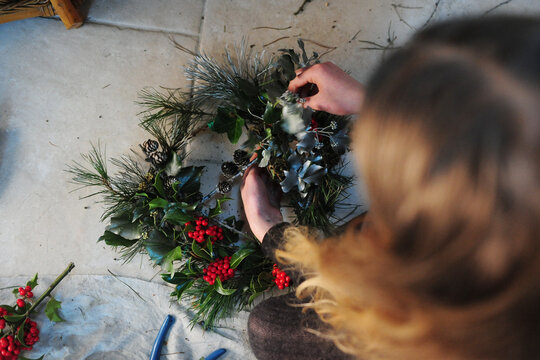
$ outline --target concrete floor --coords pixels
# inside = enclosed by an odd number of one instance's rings
[[[260,1],[254,0],[90,0],[87,22],[80,28],[67,31],[58,19],[35,18],[0,25],[0,242],[2,249],[0,276],[26,275],[38,271],[45,274],[58,274],[69,261],[76,261],[76,274],[108,274],[107,268],[117,274],[145,279],[152,279],[157,271],[145,258],[138,258],[128,265],[121,265],[112,250],[96,242],[105,227],[98,219],[103,209],[91,199],[79,200],[80,193],[69,193],[75,187],[68,184],[69,176],[63,171],[68,163],[89,150],[91,140],[106,144],[108,156],[120,156],[147,138],[137,126],[137,113],[141,110],[135,103],[138,91],[145,87],[184,87],[188,85],[181,68],[190,60],[190,56],[173,48],[169,36],[190,50],[198,50],[214,56],[222,55],[225,44],[235,45],[243,38],[258,51],[264,49],[270,54],[283,47],[294,46],[297,37],[303,37],[309,47],[321,53],[331,50],[325,57],[348,70],[360,81],[365,81],[385,52],[365,49],[367,40],[388,46],[388,39],[395,45],[403,44],[413,32],[426,24],[456,16],[507,13],[540,14],[540,0],[480,0],[361,0],[312,0],[299,12],[301,0]],[[221,150],[195,143],[194,151],[201,162],[220,163]],[[214,137],[219,149],[222,137]],[[279,30],[262,27],[284,28]]]

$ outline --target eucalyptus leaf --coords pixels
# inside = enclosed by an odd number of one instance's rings
[[[50,321],[57,322],[63,322],[64,320],[58,313],[58,311],[61,307],[61,302],[56,300],[54,297],[51,297],[49,301],[47,303],[44,311]]]
[[[237,289],[227,289],[223,288],[223,284],[222,283],[218,277],[216,277],[214,286],[215,286],[216,291],[220,294],[225,296],[229,296],[235,293]]]

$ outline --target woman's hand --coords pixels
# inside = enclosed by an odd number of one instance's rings
[[[276,189],[262,171],[256,166],[252,166],[245,172],[241,189],[241,195],[245,213],[251,230],[258,240],[262,242],[267,231],[273,226],[284,221],[279,208],[279,199],[281,194],[280,189]]]
[[[288,89],[293,92],[301,92],[302,88],[309,84],[315,84],[318,91],[313,95],[305,98],[304,106],[308,106],[315,110],[323,111],[338,115],[346,115],[355,114],[359,112],[363,102],[365,92],[363,86],[333,63],[329,62],[316,64],[308,68],[297,70],[297,77],[290,82]]]

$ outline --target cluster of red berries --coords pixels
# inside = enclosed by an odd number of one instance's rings
[[[188,233],[188,237],[195,240],[199,243],[203,243],[206,239],[210,239],[211,243],[214,244],[216,240],[224,240],[223,229],[215,225],[208,227],[208,219],[201,216],[195,221],[195,225],[193,222],[189,222],[185,223],[185,227],[189,230]]]
[[[230,261],[231,257],[229,256],[222,259],[219,259],[209,264],[207,268],[203,269],[203,275],[204,273],[203,279],[211,285],[215,284],[214,283],[216,278],[219,278],[221,282],[222,282],[231,278],[235,275],[236,270],[231,268],[230,267]]]
[[[20,296],[24,298],[25,297],[31,299],[29,298],[33,298],[32,287],[28,285],[25,288],[21,287],[19,287],[18,291]]]
[[[34,344],[39,341],[39,330],[37,327],[37,323],[27,318],[23,324],[24,328],[24,341],[27,347],[23,347],[22,345],[13,335],[9,335],[0,339],[0,360],[16,360],[21,351],[26,350],[32,350]],[[0,308],[0,312],[1,316],[8,315],[8,311],[3,308]],[[17,332],[19,329],[17,327]],[[5,322],[3,325],[5,326]]]
[[[278,288],[281,289],[285,289],[283,288],[289,287],[290,281],[290,277],[283,271],[278,268],[277,264],[273,264],[272,276],[274,276],[274,281]]]

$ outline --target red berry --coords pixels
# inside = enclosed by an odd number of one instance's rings
[[[4,329],[5,327],[6,322],[5,321],[4,319],[0,319],[0,329]]]
[[[183,225],[186,227],[192,224],[190,223],[192,222],[187,222]]]
[[[27,298],[33,298],[33,293],[30,291],[26,293]]]
[[[25,303],[23,299],[17,299],[17,303],[16,301],[18,307],[23,308],[25,305]]]
[[[0,338],[0,347],[2,348],[6,348],[8,346],[8,342],[6,338],[2,338],[1,340]]]
[[[207,220],[203,220],[202,223],[203,226],[208,226],[208,221]]]
[[[25,289],[27,292],[32,290],[32,287],[29,285],[28,284],[25,288]]]
[[[18,291],[20,296],[23,296],[23,298],[26,294],[26,290],[24,288],[20,287],[19,287]]]

